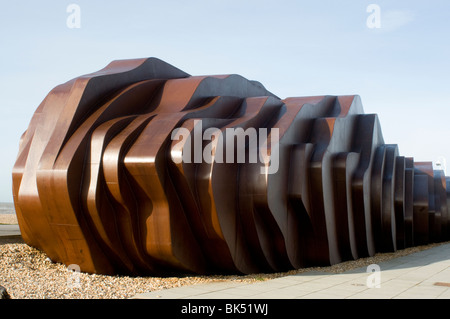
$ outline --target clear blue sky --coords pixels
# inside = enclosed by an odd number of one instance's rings
[[[377,0],[313,1],[218,0],[112,1],[30,1],[16,0],[2,3],[0,10],[0,106],[1,110],[0,127],[2,154],[0,160],[0,201],[12,201],[11,172],[17,153],[20,136],[25,131],[36,108],[52,88],[77,76],[99,70],[113,60],[155,56],[193,75],[237,73],[249,79],[260,81],[270,91],[282,98],[296,96],[331,94],[335,95],[360,94],[366,113],[375,113],[379,115],[386,143],[398,144],[402,155],[412,156],[417,160],[435,160],[442,155],[450,162],[449,136],[450,132],[450,2],[446,0],[418,1]],[[70,3],[79,4],[81,28],[69,29],[66,22],[69,15],[66,10]],[[379,5],[381,28],[369,28],[365,22],[371,14],[366,11],[369,4]]]

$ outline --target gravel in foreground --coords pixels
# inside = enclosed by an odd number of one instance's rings
[[[144,277],[110,276],[81,273],[75,273],[62,264],[51,262],[44,253],[23,243],[4,243],[0,243],[0,284],[6,288],[12,299],[119,299],[130,298],[138,294],[158,290],[202,283],[222,281],[256,282],[309,271],[318,271],[334,273],[338,273],[399,257],[443,244],[433,244],[400,250],[394,253],[385,253],[366,258],[362,258],[355,261],[349,261],[328,267],[314,267],[280,273],[247,275],[243,276],[192,276],[163,278],[159,277]]]
[[[201,283],[230,280],[244,282],[252,282],[263,279],[256,276],[196,276],[174,277],[145,277],[111,276],[82,273],[70,271],[65,265],[51,262],[44,253],[23,243],[5,243],[0,245],[0,285],[6,288],[12,299],[119,299],[130,298],[139,293]]]

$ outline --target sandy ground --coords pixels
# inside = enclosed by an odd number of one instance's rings
[[[18,224],[17,217],[15,214],[0,214],[0,224]]]

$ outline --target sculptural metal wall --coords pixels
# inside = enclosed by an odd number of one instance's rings
[[[39,106],[21,139],[19,152],[13,171],[13,195],[20,228],[25,242],[44,251],[54,261],[79,265],[82,271],[107,274],[160,275],[178,273],[248,273],[280,271],[314,265],[328,265],[412,246],[449,239],[450,179],[441,171],[433,170],[432,162],[414,162],[413,158],[400,156],[397,145],[385,144],[376,114],[364,114],[359,96],[320,96],[279,99],[260,84],[237,75],[211,76],[192,76],[158,59],[144,59],[114,61],[98,72],[76,78],[53,89]],[[266,139],[266,161],[196,161],[192,143],[173,139],[173,131],[182,127],[193,135],[196,129],[216,128],[224,136],[227,128],[241,128],[241,136],[249,128],[266,128],[269,134]],[[277,167],[273,173],[266,170],[276,155]],[[248,138],[243,150],[248,152],[250,143]],[[207,142],[202,140],[201,150],[205,149]],[[275,141],[271,132],[277,132]]]

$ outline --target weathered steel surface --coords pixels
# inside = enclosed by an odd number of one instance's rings
[[[116,60],[98,72],[76,78],[53,89],[39,106],[20,142],[20,149],[13,171],[13,194],[20,227],[25,242],[46,252],[53,261],[79,265],[82,271],[108,274],[161,275],[177,273],[271,272],[316,265],[328,265],[416,245],[450,239],[448,206],[450,202],[449,178],[440,171],[433,171],[432,163],[416,163],[412,158],[400,156],[396,145],[385,144],[377,116],[364,113],[359,96],[336,96],[298,97],[281,100],[255,81],[249,81],[237,75],[211,76],[192,76],[158,59]],[[229,146],[229,129],[234,129],[238,139],[248,133],[256,127],[258,143],[259,160],[251,162],[252,137],[247,137],[246,144]],[[211,145],[211,135],[222,138],[208,162],[202,154]],[[173,134],[178,127],[189,133],[190,139],[174,139]],[[245,153],[245,161],[238,161],[239,150]],[[200,131],[200,155],[195,144]],[[260,128],[265,129],[269,136],[262,138]],[[218,151],[221,144],[224,150],[220,161]],[[271,171],[269,166],[275,163],[277,170]]]

